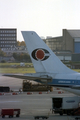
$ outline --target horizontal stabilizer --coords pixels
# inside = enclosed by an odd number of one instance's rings
[[[51,77],[47,76],[40,76],[34,73],[30,73],[30,74],[21,75],[15,74],[5,74],[2,76],[12,77],[21,79],[32,80],[38,80],[51,81],[53,79]]]

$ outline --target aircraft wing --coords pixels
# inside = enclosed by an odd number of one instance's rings
[[[2,76],[12,77],[22,79],[32,80],[37,81],[37,80],[44,81],[51,81],[53,79],[49,76],[45,76],[47,75],[43,76],[32,74],[23,74],[25,75],[17,74],[5,74]]]
[[[80,90],[80,85],[75,85],[70,88],[75,89]]]

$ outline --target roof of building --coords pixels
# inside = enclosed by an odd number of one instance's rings
[[[72,37],[75,38],[80,37],[80,30],[67,30]]]

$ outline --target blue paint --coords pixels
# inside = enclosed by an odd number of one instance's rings
[[[72,103],[76,101],[73,100],[72,100],[65,101],[68,103]]]
[[[58,86],[62,85],[63,86],[67,86],[80,85],[80,80],[73,80],[69,79],[71,80],[67,79],[53,79],[52,82],[49,82],[46,84],[54,86]],[[36,80],[34,81],[39,82],[44,84],[46,83],[44,83],[39,80]]]
[[[80,53],[80,42],[75,42],[74,47],[75,54],[76,53]]]
[[[52,82],[47,83],[50,85],[52,84],[53,85],[69,85],[70,86],[75,85],[79,85],[80,84],[80,80],[71,80],[67,79],[69,80],[65,79],[53,79]]]

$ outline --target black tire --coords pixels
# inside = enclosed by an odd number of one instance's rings
[[[19,114],[17,114],[16,117],[19,117]]]
[[[69,115],[69,114],[68,110],[66,114]]]
[[[35,117],[35,119],[39,119],[39,117]]]
[[[9,118],[13,118],[13,115],[9,115]]]
[[[58,113],[61,115],[63,115],[63,113]]]
[[[3,116],[2,114],[2,118],[5,118],[4,114]]]

